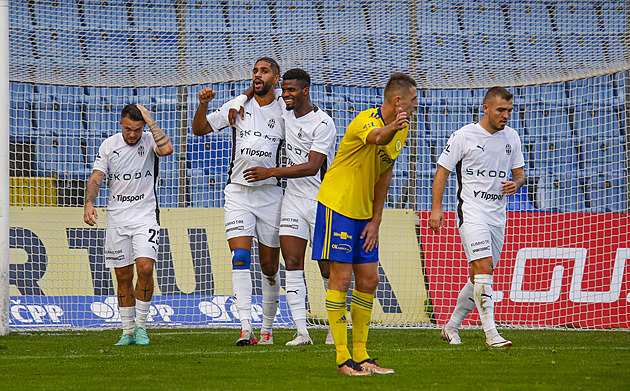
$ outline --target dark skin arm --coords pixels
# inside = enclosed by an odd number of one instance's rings
[[[259,167],[255,167],[249,168],[244,171],[244,178],[249,182],[254,182],[266,179],[271,177],[284,178],[298,178],[316,175],[319,171],[326,159],[326,155],[310,150],[308,162],[297,165],[286,167],[275,167],[271,168]]]

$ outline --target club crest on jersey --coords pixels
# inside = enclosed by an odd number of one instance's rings
[[[395,149],[398,153],[402,148],[402,144],[401,140],[397,140],[395,145]]]
[[[137,152],[140,157],[144,156],[145,152],[145,150],[144,146],[139,146]]]
[[[276,119],[273,118],[269,119],[268,123],[268,127],[272,129],[275,127],[275,120]]]
[[[506,144],[505,150],[507,155],[510,156],[512,152],[512,148],[510,144]]]
[[[299,138],[302,138],[303,134],[302,132],[302,128],[300,128],[297,134],[298,139]]]

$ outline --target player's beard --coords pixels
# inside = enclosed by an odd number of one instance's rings
[[[254,94],[258,96],[264,96],[272,89],[273,85],[264,83],[263,84],[261,89],[257,91],[255,87],[254,85]]]

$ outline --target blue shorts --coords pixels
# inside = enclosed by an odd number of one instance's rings
[[[359,220],[346,217],[328,208],[322,204],[318,202],[312,252],[312,259],[317,260],[331,260],[339,262],[360,264],[378,262],[378,249],[376,248],[369,252],[362,249],[365,239],[360,239],[360,235],[367,224],[372,219]]]

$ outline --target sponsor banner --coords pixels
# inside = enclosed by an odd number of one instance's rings
[[[13,207],[11,211],[10,244],[10,295],[13,300],[34,296],[59,297],[116,296],[116,282],[112,271],[105,267],[104,246],[107,211],[98,208],[99,218],[97,227],[89,227],[83,221],[83,209],[67,207]],[[232,296],[231,284],[232,262],[225,234],[225,226],[222,208],[175,208],[160,210],[161,223],[160,240],[154,275],[156,296]],[[429,322],[427,311],[427,297],[414,220],[414,211],[386,209],[379,233],[379,269],[380,281],[375,297],[373,316],[375,322],[397,322],[414,323]],[[305,256],[305,271],[309,317],[326,319],[324,286],[317,262],[311,261],[310,245]],[[255,248],[251,271],[254,282],[254,296],[260,296],[262,275]],[[284,289],[284,261],[280,260],[279,282]],[[37,322],[30,322],[32,327],[37,327]]]
[[[630,238],[628,232],[630,218],[629,214],[542,213],[509,212],[502,256],[494,272],[495,317],[498,323],[538,327],[557,326],[597,328],[630,328]],[[458,294],[468,278],[469,269],[457,230],[455,212],[445,212],[445,225],[437,235],[427,227],[430,211],[420,211],[421,239],[430,294],[437,323],[446,324],[455,306]],[[478,312],[474,311],[463,324],[479,324]]]
[[[10,328],[21,329],[26,328],[31,329],[39,327],[80,328],[120,328],[121,324],[116,296],[25,296],[23,297],[10,297]],[[210,325],[208,326],[240,326],[231,296],[200,296],[187,295],[183,296],[153,296],[147,322],[149,327],[184,327]],[[286,327],[293,327],[286,299],[282,294],[279,303],[275,325]],[[252,323],[257,327],[262,326],[262,296],[252,296]]]

